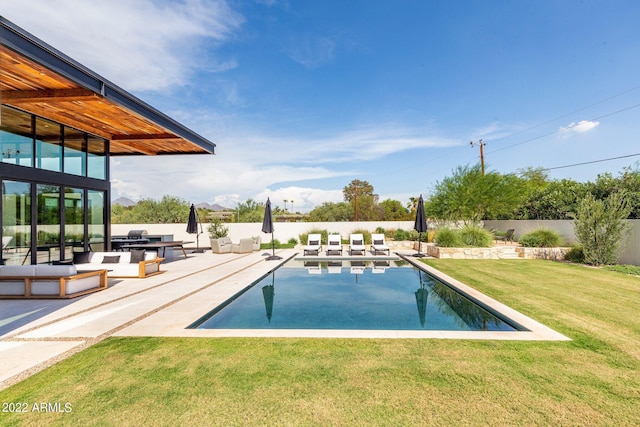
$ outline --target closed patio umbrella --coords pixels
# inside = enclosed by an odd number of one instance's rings
[[[200,253],[201,251],[199,248],[199,235],[202,234],[202,226],[200,223],[196,208],[195,208],[194,204],[191,204],[186,231],[190,234],[196,234],[197,244],[197,248],[195,252]],[[200,225],[200,230],[198,230],[198,225]]]
[[[424,203],[422,195],[420,195],[418,203],[415,221],[414,228],[419,233],[418,246],[418,252],[412,256],[419,257],[424,257],[425,255],[421,253],[421,234],[427,231],[427,227],[426,216],[424,210]]]
[[[278,260],[282,258],[275,255],[275,243],[273,234],[274,230],[271,207],[270,199],[268,198],[265,206],[265,210],[262,228],[263,233],[271,233],[272,237],[271,241],[272,243],[272,256],[267,257],[266,260]]]
[[[422,327],[424,327],[426,322],[426,311],[428,296],[428,291],[425,284],[422,279],[422,273],[419,269],[420,283],[420,287],[415,293],[416,302],[419,315],[419,319]]]
[[[266,313],[269,323],[272,317],[274,297],[275,292],[274,283],[274,278],[275,272],[272,272],[272,285],[266,285],[262,287],[263,297],[265,305]]]

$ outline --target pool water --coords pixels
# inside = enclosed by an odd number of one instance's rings
[[[513,331],[517,329],[497,317],[434,277],[404,261],[370,261],[307,262],[291,260],[258,281],[241,293],[206,315],[190,327],[205,329],[346,329],[369,330]]]

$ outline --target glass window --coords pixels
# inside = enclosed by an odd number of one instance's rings
[[[62,126],[54,122],[40,118],[36,118],[36,167],[58,172],[62,172]]]
[[[65,214],[65,255],[64,259],[71,259],[74,248],[78,248],[82,251],[84,247],[84,190],[75,188],[65,188],[64,198]]]
[[[33,137],[31,115],[2,105],[2,121],[0,127],[0,144],[1,162],[24,166],[32,167],[33,163]]]
[[[60,233],[60,187],[51,185],[37,184],[36,190],[37,196],[37,263],[51,263],[49,262],[60,260],[60,248],[61,244]]]
[[[22,264],[26,259],[29,254],[29,246],[31,239],[31,184],[22,182],[3,180],[2,185],[2,259],[5,264]]]
[[[96,252],[105,250],[105,237],[106,233],[105,222],[105,192],[99,191],[89,190],[87,197],[89,236],[89,244],[92,251]]]
[[[86,176],[86,134],[73,128],[65,127],[64,130],[64,172],[70,174]]]
[[[107,180],[106,142],[104,139],[89,136],[88,141],[88,171],[87,176],[98,179]]]

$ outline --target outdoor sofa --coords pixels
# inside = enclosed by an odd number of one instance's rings
[[[56,265],[41,264],[37,265],[12,265],[0,266],[0,299],[46,298],[72,298],[102,290],[107,288],[107,269],[102,269],[91,271],[80,271],[73,265]]]
[[[78,270],[98,270],[105,269],[109,271],[107,276],[117,278],[145,278],[153,275],[163,273],[160,269],[160,265],[164,258],[159,258],[156,251],[134,250],[127,252],[78,252],[74,253],[73,263]]]

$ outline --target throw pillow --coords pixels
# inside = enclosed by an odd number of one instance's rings
[[[331,240],[330,245],[336,245],[340,244],[340,243],[336,241],[332,241]]]
[[[374,240],[373,244],[376,245],[383,245],[383,241],[381,240]]]
[[[92,252],[88,251],[86,252],[74,252],[73,255],[73,259],[72,263],[75,264],[81,264],[90,263],[91,253]]]
[[[318,245],[319,242],[317,241],[309,241],[309,245],[311,246],[315,246]]]
[[[353,240],[353,245],[362,245],[362,240]]]
[[[138,263],[145,260],[145,255],[146,251],[143,249],[133,249],[135,250],[131,250],[131,254],[130,263]]]
[[[104,256],[103,259],[102,263],[104,264],[108,264],[119,263],[120,257],[120,255],[116,256]]]

